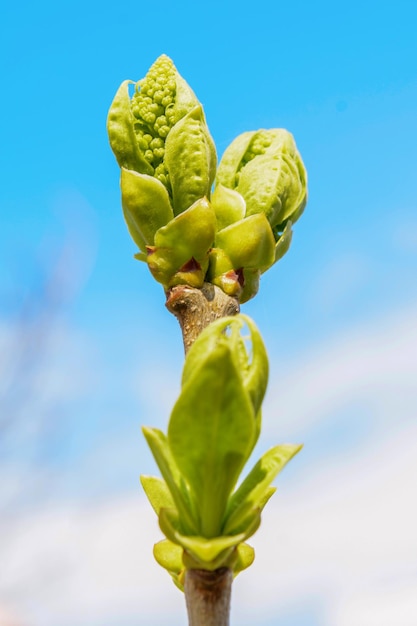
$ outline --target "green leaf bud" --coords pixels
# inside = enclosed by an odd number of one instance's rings
[[[185,569],[183,561],[183,551],[182,547],[166,539],[155,544],[153,551],[154,557],[158,564],[169,572],[173,579],[175,584],[183,591],[184,577],[184,573]],[[243,550],[242,561],[245,562],[245,555],[248,562],[250,557],[246,550]]]
[[[237,368],[237,360],[226,343],[219,344],[204,358],[204,366],[199,368],[199,376],[193,376],[183,385],[181,393],[172,411],[168,429],[168,437],[169,445],[178,468],[189,485],[198,510],[201,523],[200,534],[208,539],[219,535],[228,498],[251,451],[256,431],[256,422],[250,397],[243,387],[243,380]]]
[[[244,133],[234,140],[224,153],[218,168],[216,182],[239,192],[246,202],[246,216],[261,213],[265,214],[276,236],[284,227],[288,218],[294,223],[301,214],[305,206],[307,197],[307,178],[305,169],[292,135],[284,129],[270,129]]]
[[[268,359],[260,333],[253,321],[245,315],[239,314],[232,317],[220,318],[205,328],[188,351],[184,365],[180,395],[171,414],[167,436],[157,429],[144,427],[143,431],[164,479],[147,476],[141,476],[142,485],[158,517],[160,527],[166,539],[153,547],[156,561],[169,572],[175,584],[183,590],[185,570],[196,568],[211,571],[221,567],[231,568],[235,576],[253,562],[254,550],[243,542],[257,531],[261,520],[261,512],[276,488],[270,484],[285,465],[299,450],[302,446],[287,444],[276,446],[263,455],[239,486],[235,488],[240,473],[252,452],[260,429],[261,407],[268,379]]]
[[[159,518],[160,528],[169,541],[184,548],[183,560],[184,564],[187,569],[199,568],[209,570],[213,570],[223,566],[228,562],[237,545],[246,539],[248,535],[244,532],[230,536],[218,536],[209,538],[197,535],[193,536],[186,535],[182,532],[180,520],[172,509],[162,509]]]
[[[253,548],[249,545],[245,543],[242,543],[237,546],[236,551],[236,559],[233,566],[233,573],[236,577],[240,572],[245,570],[253,564],[255,556],[255,552]]]
[[[194,554],[194,558],[178,544],[166,539],[160,541],[154,545],[153,553],[155,559],[159,565],[168,571],[177,587],[184,591],[184,575],[186,567],[207,569],[208,564],[215,569],[220,566],[232,568],[234,577],[254,563],[255,555],[254,549],[246,543],[240,543],[235,546],[230,546],[230,538],[226,542],[226,549],[224,541],[220,542],[201,538],[188,538],[186,542]],[[176,535],[181,542],[181,536]],[[236,542],[234,537],[232,543]]]
[[[206,328],[202,332],[188,351],[183,370],[182,381],[183,386],[189,383],[192,379],[197,378],[204,369],[209,355],[215,354],[220,350],[227,349],[234,361],[237,372],[245,390],[249,394],[255,415],[259,412],[267,387],[269,370],[267,353],[260,332],[251,318],[243,314],[239,314],[235,316],[222,318],[213,322]],[[246,325],[250,334],[246,337],[242,337],[242,330]]]

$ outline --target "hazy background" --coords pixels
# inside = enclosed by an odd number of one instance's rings
[[[4,6],[0,21],[1,107],[0,192],[0,626],[175,626],[186,623],[183,598],[152,558],[152,545],[160,536],[156,520],[139,487],[138,474],[156,471],[139,429],[142,424],[164,427],[178,390],[183,348],[176,320],[165,311],[163,290],[133,257],[135,249],[122,220],[116,163],[108,146],[105,123],[108,108],[122,79],[141,79],[158,55],[168,53],[202,102],[220,156],[237,133],[264,127],[285,127],[293,133],[308,169],[310,198],[287,256],[264,276],[258,296],[242,308],[260,325],[271,358],[271,375],[258,454],[277,442],[305,442],[305,448],[278,479],[279,492],[267,507],[262,528],[253,540],[257,555],[254,566],[236,580],[231,621],[236,626],[414,626],[417,622],[417,503],[417,278],[417,5],[414,1],[290,2],[131,2],[23,2]]]

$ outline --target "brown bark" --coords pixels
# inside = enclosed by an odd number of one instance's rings
[[[204,283],[202,289],[193,288],[186,285],[179,285],[172,288],[167,292],[166,306],[169,311],[176,316],[179,321],[182,330],[185,353],[186,353],[201,331],[212,322],[222,317],[233,315],[239,313],[239,303],[237,299],[226,294],[218,287],[209,283]]]
[[[189,626],[229,626],[230,603],[233,575],[230,569],[224,567],[213,571],[190,569],[186,571],[184,588],[189,622]]]

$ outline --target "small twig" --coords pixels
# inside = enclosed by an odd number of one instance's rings
[[[227,316],[239,314],[239,303],[237,299],[226,294],[218,287],[209,283],[204,283],[202,289],[193,288],[186,285],[179,285],[172,288],[167,292],[166,306],[169,311],[176,316],[179,321],[183,335],[184,347],[186,353],[201,331],[212,322],[218,319]]]
[[[189,622],[189,626],[229,626],[230,603],[233,575],[230,569],[224,567],[214,571],[191,569],[187,570],[185,574],[185,584],[184,588]]]

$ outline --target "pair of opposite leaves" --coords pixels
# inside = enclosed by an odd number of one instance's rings
[[[289,444],[276,446],[263,455],[236,490],[239,477],[252,452],[259,435],[261,423],[261,407],[268,380],[268,359],[259,331],[251,319],[241,314],[235,317],[223,318],[211,324],[202,332],[188,352],[184,366],[181,393],[172,411],[167,435],[157,429],[144,427],[144,433],[163,478],[141,476],[143,487],[158,517],[160,526],[167,539],[155,545],[154,553],[156,560],[169,571],[178,586],[182,586],[185,567],[213,570],[222,567],[230,567],[235,575],[250,565],[254,557],[253,549],[244,542],[259,528],[262,509],[276,489],[270,485],[278,473],[302,446]],[[247,353],[246,342],[240,333],[245,325],[249,331],[250,354]]]

